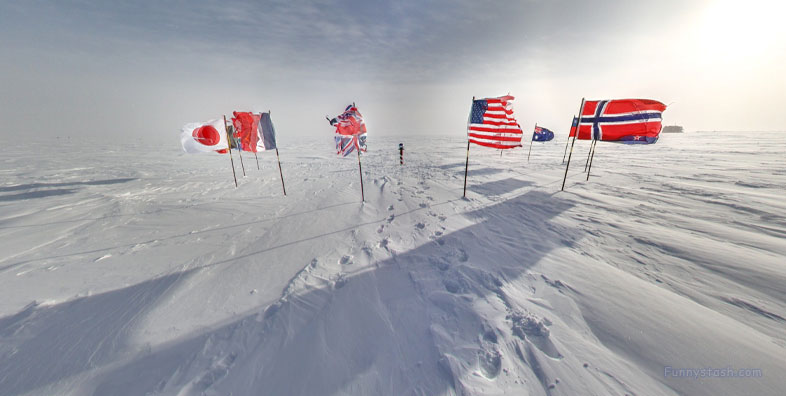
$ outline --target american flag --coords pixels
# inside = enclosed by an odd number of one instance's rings
[[[520,147],[523,133],[513,115],[512,102],[515,97],[507,95],[502,97],[473,100],[468,129],[468,138],[470,142],[478,145],[500,149],[507,149]]]

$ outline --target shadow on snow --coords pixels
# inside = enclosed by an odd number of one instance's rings
[[[459,380],[479,357],[478,338],[493,339],[483,332],[495,332],[472,307],[472,299],[506,299],[502,286],[520,278],[550,250],[571,245],[581,233],[553,225],[548,221],[573,205],[535,190],[466,215],[480,222],[369,266],[366,270],[339,277],[321,285],[304,287],[302,294],[285,294],[281,300],[263,310],[189,338],[185,338],[142,352],[127,344],[136,323],[185,278],[182,273],[147,281],[131,287],[50,306],[30,306],[16,315],[0,319],[0,336],[14,340],[17,350],[0,349],[5,366],[0,371],[0,388],[12,396],[43,387],[70,376],[117,361],[124,362],[97,376],[94,394],[129,394],[186,389],[197,393],[209,389],[222,395],[228,388],[241,394],[333,394],[343,392],[362,394],[442,394],[450,390],[460,393],[466,391]],[[509,180],[494,186],[498,191],[518,186]],[[527,348],[529,358],[518,356],[529,367],[538,367]],[[500,243],[490,246],[479,237],[489,235]],[[544,393],[550,393],[543,378]]]

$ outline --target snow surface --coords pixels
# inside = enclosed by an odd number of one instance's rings
[[[461,199],[466,145],[464,137],[387,139],[371,137],[363,163],[366,202],[361,204],[356,157],[336,158],[330,136],[281,142],[281,157],[288,195],[283,197],[274,153],[259,154],[260,172],[250,155],[244,155],[246,178],[235,155],[240,187],[235,189],[227,156],[182,154],[174,137],[161,146],[139,143],[106,145],[62,137],[49,149],[10,139],[3,141],[0,176],[0,391],[1,395],[320,395],[341,394],[440,395],[444,394],[589,395],[784,395],[786,387],[786,133],[691,133],[664,135],[656,145],[627,146],[599,143],[589,182],[583,181],[587,142],[577,142],[566,192],[560,192],[564,136],[534,147],[528,164],[526,148],[504,152],[472,146],[467,199]],[[760,378],[678,378],[665,376],[665,367],[761,369]],[[405,143],[405,166],[398,166],[398,142]]]

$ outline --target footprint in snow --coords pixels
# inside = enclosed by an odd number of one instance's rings
[[[384,231],[384,227],[386,226],[383,225],[379,225],[381,226],[377,229],[377,233],[382,233]]]
[[[339,264],[344,265],[349,265],[353,263],[352,258],[354,258],[350,255],[343,255],[339,261]]]
[[[422,229],[421,230],[425,228],[427,226],[423,223],[421,222],[419,223],[418,223],[414,226],[418,229]]]
[[[391,214],[389,217],[388,215],[387,222],[390,223],[395,219],[395,215],[394,214]]]
[[[469,258],[469,257],[466,251],[462,249],[458,249],[456,255],[459,261],[462,262],[467,262]]]
[[[394,205],[389,205],[388,210],[389,211],[395,210],[394,209]]]
[[[428,204],[426,203],[420,203],[419,206],[420,208],[424,208],[428,207]]]
[[[339,274],[334,283],[333,282],[334,286],[335,289],[339,289],[343,288],[346,284],[347,280],[344,274]]]

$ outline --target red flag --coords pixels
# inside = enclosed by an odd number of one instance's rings
[[[569,137],[573,137],[576,136],[576,132],[578,123],[578,118],[574,116],[572,121],[572,125],[570,129]]]
[[[666,110],[666,105],[658,101],[646,99],[622,99],[620,100],[608,100],[586,101],[583,110],[577,138],[581,140],[589,140],[594,139],[604,141],[613,141],[651,143],[657,140],[661,129],[661,120],[662,112]],[[572,127],[571,136],[575,135]]]
[[[241,148],[244,151],[257,152],[257,147],[260,140],[259,135],[258,127],[261,116],[250,112],[233,112],[232,123],[235,129],[235,137],[240,138]]]

